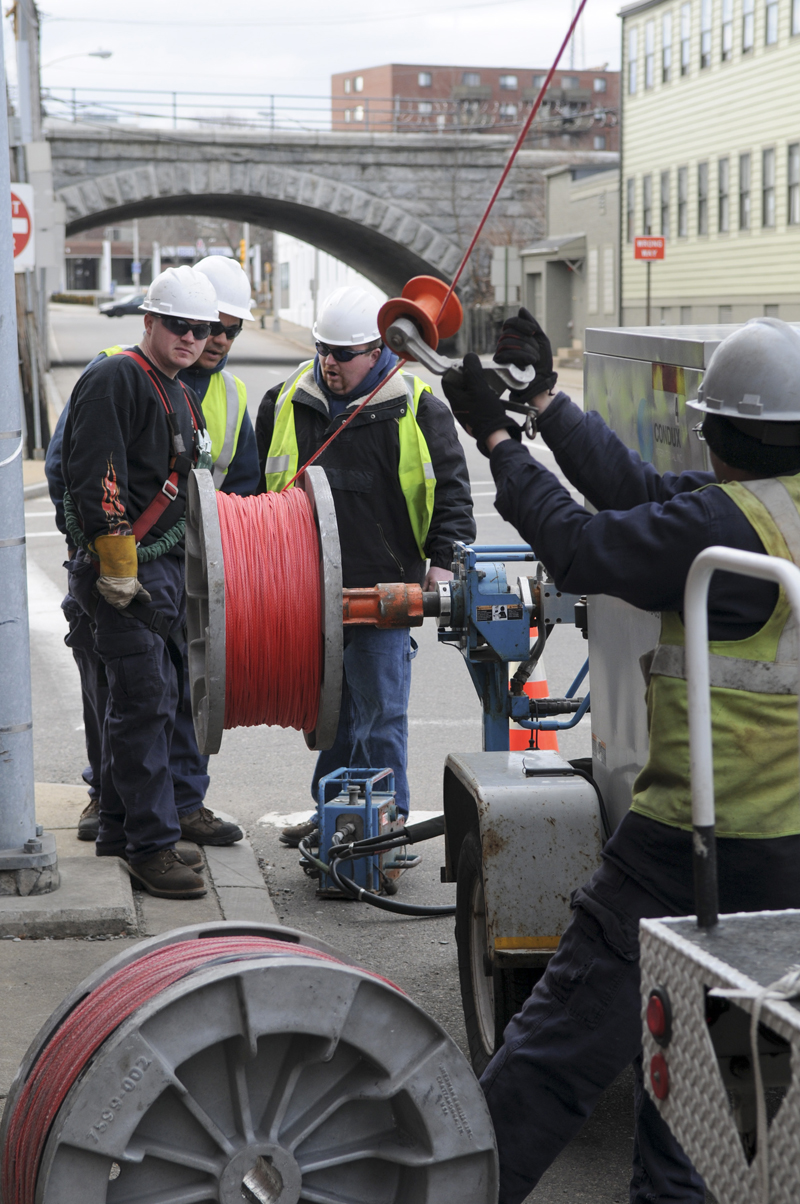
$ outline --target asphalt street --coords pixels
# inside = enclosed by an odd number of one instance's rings
[[[261,861],[280,918],[289,925],[315,933],[397,983],[441,1023],[465,1049],[452,919],[417,920],[394,917],[362,905],[316,899],[314,885],[298,868],[296,854],[283,848],[277,838],[283,816],[307,816],[313,808],[309,788],[314,759],[297,731],[261,727],[226,732],[220,753],[211,760],[209,805],[235,815],[246,828]],[[63,640],[65,626],[59,606],[65,587],[64,542],[55,530],[50,502],[41,497],[26,504],[36,771],[38,781],[80,783],[85,757],[77,671]],[[480,706],[458,651],[437,644],[435,627],[428,623],[414,635],[420,646],[414,666],[409,718],[411,812],[440,813],[443,764],[447,753],[478,751],[481,746]],[[529,1199],[537,1204],[610,1204],[626,1200],[632,1142],[631,1079],[626,1075],[608,1091],[579,1137],[560,1156]],[[109,320],[88,307],[57,305],[51,311],[53,374],[61,398],[65,401],[80,371],[74,366],[111,343],[135,343],[142,330],[137,316]],[[252,418],[265,390],[285,378],[290,364],[304,358],[301,336],[249,329],[237,341],[229,365],[246,384]],[[488,463],[465,436],[464,441],[472,482],[479,543],[506,543],[520,539],[493,509],[494,487]],[[442,840],[423,846],[423,863],[401,881],[399,897],[414,902],[443,903],[454,901],[455,886],[441,884]],[[557,629],[547,647],[546,668],[551,694],[563,694],[586,657],[586,645],[577,629]],[[588,755],[590,748],[589,720],[561,738],[561,750],[569,757]],[[554,460],[538,439],[531,449],[551,469]],[[568,374],[571,386],[579,383],[578,374]],[[580,385],[571,391],[580,400]]]

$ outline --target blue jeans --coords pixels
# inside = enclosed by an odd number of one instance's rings
[[[413,652],[408,628],[382,631],[371,627],[354,627],[344,630],[343,685],[339,724],[334,746],[318,755],[311,788],[316,803],[319,780],[333,771],[345,767],[391,768],[395,774],[396,804],[400,813],[407,816],[409,808],[409,792],[407,775],[408,707]],[[328,801],[339,792],[333,782],[328,789]]]
[[[664,916],[664,906],[617,867],[605,861],[577,895],[578,906],[545,973],[522,1008],[506,1027],[503,1042],[481,1079],[497,1137],[500,1166],[500,1204],[521,1204],[567,1143],[579,1133],[606,1088],[632,1063],[635,1076],[635,1129],[630,1204],[702,1204],[706,1196],[702,1180],[671,1133],[643,1086],[639,954],[635,933],[639,918]]]

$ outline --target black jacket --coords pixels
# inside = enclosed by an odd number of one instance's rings
[[[126,356],[119,355],[105,358],[83,373],[74,387],[63,435],[62,460],[63,478],[79,513],[87,540],[131,526],[159,492],[169,475],[172,456],[171,432],[166,410],[143,368]],[[200,406],[191,390],[154,369],[175,413],[188,457],[195,462],[197,452],[190,403],[201,430],[204,425]],[[179,496],[164,511],[142,543],[148,544],[171,527],[184,514],[187,476],[179,478]]]
[[[409,402],[403,381],[395,376],[317,461],[325,469],[333,494],[340,536],[344,587],[363,587],[391,581],[422,582],[426,571],[414,538],[405,500],[398,481],[399,447],[398,423]],[[416,418],[428,445],[436,479],[434,511],[425,550],[433,567],[450,568],[453,541],[473,541],[476,531],[466,462],[450,409],[426,390],[420,398]],[[308,373],[292,400],[301,466],[346,419],[348,411],[331,420],[325,395]],[[260,405],[256,425],[260,470],[260,491],[265,491],[265,464],[273,432],[275,404],[282,384],[268,390]]]

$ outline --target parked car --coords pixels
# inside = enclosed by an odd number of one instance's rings
[[[110,317],[121,317],[128,314],[134,314],[140,312],[140,307],[147,294],[143,291],[127,297],[105,303],[99,306],[100,312]]]

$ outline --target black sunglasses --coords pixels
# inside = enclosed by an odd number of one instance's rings
[[[376,348],[369,348],[359,351],[337,346],[330,346],[322,342],[316,342],[315,347],[318,354],[324,358],[330,355],[338,362],[343,363],[347,363],[358,356],[370,354]]]
[[[231,341],[236,338],[243,328],[243,323],[241,322],[227,326],[223,325],[220,321],[210,323],[210,334],[212,338],[224,334],[227,340]]]
[[[191,323],[184,318],[158,315],[161,322],[170,332],[179,337],[183,337],[190,332],[196,341],[204,341],[208,338],[211,331],[212,323],[206,322]]]

